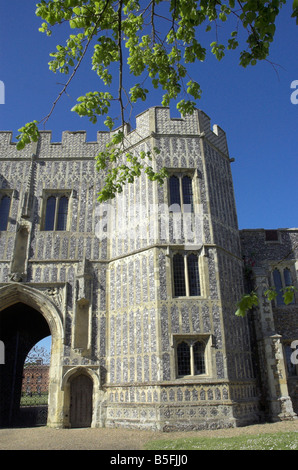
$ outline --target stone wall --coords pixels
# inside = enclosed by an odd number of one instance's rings
[[[250,230],[241,230],[240,235],[243,255],[245,262],[246,283],[249,288],[258,292],[260,299],[259,306],[252,314],[254,324],[257,350],[257,355],[259,359],[257,366],[259,371],[265,402],[269,403],[269,409],[266,414],[276,418],[293,416],[293,411],[298,413],[298,370],[296,365],[296,374],[290,373],[286,349],[293,351],[290,347],[293,341],[297,340],[298,336],[297,305],[297,291],[293,303],[287,305],[274,301],[270,302],[264,298],[264,292],[270,287],[275,287],[273,273],[276,269],[280,274],[284,288],[285,286],[284,269],[291,274],[291,283],[297,290],[298,250],[298,228],[288,229],[266,230],[262,229]]]
[[[109,140],[111,134],[99,132],[97,142],[87,142],[85,132],[63,132],[61,143],[52,142],[50,132],[41,132],[40,141],[18,152],[9,132],[0,132],[0,191],[10,193],[12,202],[7,230],[0,232],[0,286],[3,291],[16,285],[11,301],[29,301],[32,291],[39,298],[35,308],[47,317],[61,321],[63,332],[57,328],[53,334],[55,349],[50,374],[52,378],[49,423],[56,426],[69,426],[70,388],[71,378],[80,373],[87,373],[94,382],[92,426],[122,426],[158,429],[197,429],[241,425],[258,420],[258,398],[251,362],[251,348],[247,320],[234,317],[235,307],[243,291],[242,260],[230,164],[225,133],[218,126],[210,127],[210,119],[201,111],[180,119],[171,119],[168,108],[150,108],[136,118],[136,130],[126,129],[126,145],[133,153],[158,147],[160,152],[152,164],[157,168],[166,167],[171,172],[191,175],[194,195],[195,210],[191,217],[196,229],[187,237],[183,231],[177,235],[175,214],[168,212],[169,200],[168,185],[158,186],[143,175],[109,203],[99,207],[96,196],[102,185],[102,177],[95,170],[94,158]],[[184,254],[195,252],[199,257],[201,296],[175,298],[173,290],[172,255],[178,251]],[[182,378],[177,376],[176,343],[180,338],[203,339],[206,343],[206,374]],[[45,199],[50,193],[69,196],[68,226],[65,231],[43,231]]]

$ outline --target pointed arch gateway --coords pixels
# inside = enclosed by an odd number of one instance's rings
[[[5,349],[5,363],[0,369],[0,426],[13,426],[17,421],[20,398],[23,365],[26,355],[34,344],[44,337],[50,334],[52,338],[51,358],[49,374],[49,400],[47,426],[58,427],[63,426],[62,418],[63,400],[63,395],[61,391],[62,364],[64,331],[61,312],[51,299],[37,288],[18,283],[11,284],[0,287],[0,325],[1,339],[4,343]]]

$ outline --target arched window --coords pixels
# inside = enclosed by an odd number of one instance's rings
[[[53,196],[47,199],[46,207],[45,224],[44,228],[46,231],[53,230],[54,230],[55,220],[56,202],[56,198]]]
[[[194,375],[205,374],[206,371],[205,366],[205,344],[202,342],[198,341],[194,344],[193,348],[194,364]]]
[[[180,206],[180,210],[189,212],[193,212],[193,197],[192,180],[190,176],[184,175],[172,175],[169,179],[169,184],[170,204],[171,206],[175,204]]]
[[[67,228],[68,206],[68,201],[69,203],[68,197],[64,196],[59,197],[57,196],[51,196],[47,198],[44,225],[44,231],[65,231]]]
[[[293,284],[293,282],[291,272],[289,268],[285,268],[284,270],[280,270],[276,268],[273,272],[273,280],[275,288],[277,293],[276,302],[277,305],[284,305],[283,292],[286,287],[294,285]],[[292,300],[291,304],[295,303],[295,299]]]
[[[7,230],[8,221],[10,208],[11,200],[11,198],[7,195],[3,195],[2,198],[0,194],[0,231],[4,231]]]
[[[181,342],[177,347],[177,352],[178,372],[178,376],[189,375],[191,374],[190,359],[190,346],[185,342]]]
[[[182,188],[183,200],[183,204],[191,206],[190,207],[190,211],[193,212],[193,199],[192,182],[191,178],[188,176],[184,176],[182,179]]]
[[[174,285],[174,292],[175,296],[185,296],[186,294],[185,279],[185,273],[184,258],[183,256],[179,254],[175,254],[173,258],[173,263]]]
[[[59,200],[58,205],[58,209],[57,226],[56,230],[60,230],[62,231],[66,230],[67,225],[68,205],[68,198],[66,197],[61,197]]]
[[[284,276],[285,287],[286,286],[291,286],[292,284],[292,278],[290,269],[286,268],[285,268],[283,272]]]
[[[200,281],[198,259],[197,255],[193,253],[183,255],[178,253],[173,256],[173,266],[174,288],[174,295],[178,297],[179,296],[201,296]]]
[[[206,342],[203,340],[185,339],[178,343],[176,348],[177,360],[177,371],[179,377],[183,376],[192,375],[199,375],[206,374],[205,357]]]
[[[197,255],[193,254],[190,254],[187,258],[188,275],[189,289],[189,295],[192,296],[199,296],[200,294],[200,281],[199,276],[198,259]]]
[[[180,187],[179,178],[176,176],[172,176],[171,175],[169,183],[170,182],[169,187],[170,185],[170,203],[171,205],[175,204],[179,204],[177,205],[181,206],[180,193]]]

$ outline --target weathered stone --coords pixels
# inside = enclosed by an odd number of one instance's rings
[[[62,143],[52,143],[50,132],[41,132],[39,144],[18,152],[9,132],[0,132],[0,199],[5,193],[11,197],[11,204],[7,229],[0,232],[0,320],[9,306],[26,304],[45,318],[52,336],[48,422],[48,426],[71,427],[71,386],[75,377],[84,374],[91,378],[93,385],[91,426],[119,426],[161,430],[218,428],[244,425],[264,419],[292,419],[297,409],[297,376],[287,378],[281,342],[298,339],[297,305],[273,307],[263,300],[251,318],[237,318],[234,313],[247,281],[243,273],[243,256],[250,258],[254,252],[254,267],[260,268],[249,281],[262,295],[270,282],[270,270],[278,261],[280,266],[289,267],[296,283],[298,230],[280,230],[278,242],[265,242],[265,230],[239,232],[226,134],[217,125],[211,131],[209,118],[201,110],[182,119],[171,119],[168,108],[155,107],[138,116],[136,129],[126,134],[126,144],[134,153],[159,147],[160,153],[153,165],[167,167],[170,173],[191,176],[194,208],[191,221],[195,228],[188,238],[177,213],[169,212],[169,187],[151,183],[144,174],[109,203],[99,206],[96,199],[102,184],[102,175],[96,173],[94,158],[109,140],[109,133],[98,133],[98,142],[86,142],[85,132],[63,132]],[[174,296],[172,256],[176,251],[183,255],[196,254],[199,261],[200,295],[178,297]],[[191,346],[191,361],[195,361],[193,347],[198,340],[205,345],[204,373],[197,373],[193,365],[189,375],[177,375],[177,347],[183,340]],[[68,197],[68,217],[66,230],[45,230],[46,200],[49,195]],[[2,386],[8,373],[0,364],[1,424],[6,423],[7,394]],[[0,339],[5,345],[6,329],[2,327]]]

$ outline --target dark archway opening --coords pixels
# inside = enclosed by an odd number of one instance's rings
[[[42,314],[33,308],[20,302],[0,311],[0,337],[4,344],[5,348],[5,364],[0,366],[0,427],[33,426],[37,424],[34,414],[24,417],[20,405],[22,391],[23,369],[25,360],[27,355],[34,345],[47,336],[51,334],[48,324]]]

